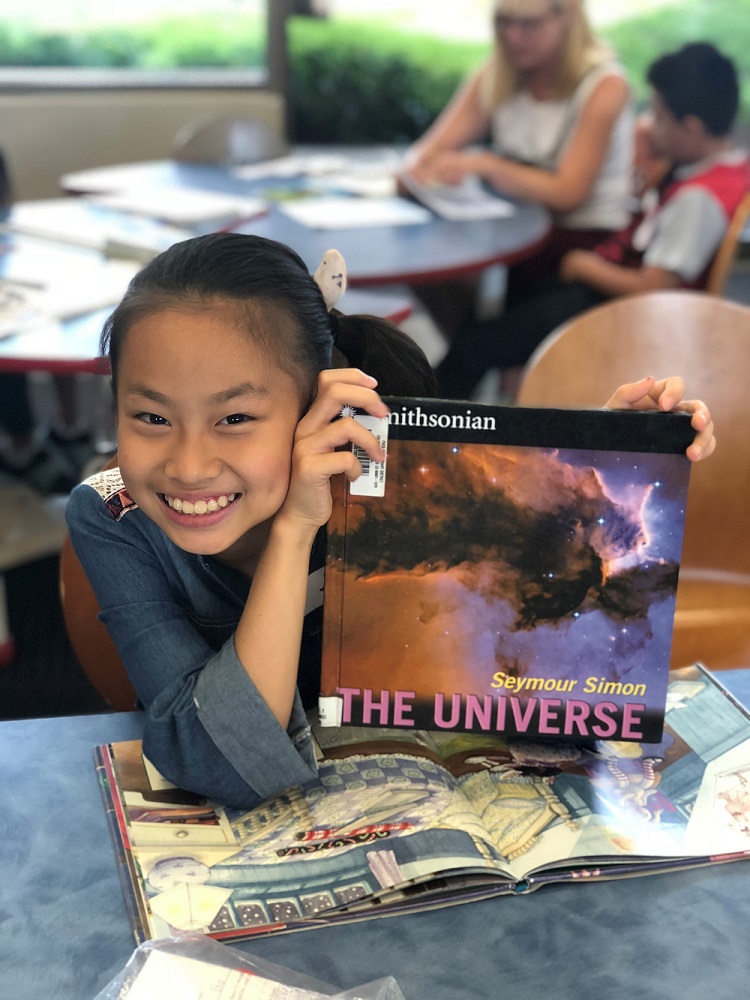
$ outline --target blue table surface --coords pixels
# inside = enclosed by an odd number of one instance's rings
[[[626,880],[546,887],[535,893],[256,940],[233,947],[344,988],[393,974],[407,999],[504,998],[508,1000],[620,1000],[625,997],[730,1000],[747,997],[750,978],[750,865],[739,863]],[[93,745],[141,736],[142,718],[136,713],[0,722],[0,996],[15,1000],[91,1000],[127,962],[134,946],[93,764]],[[721,673],[720,678],[743,703],[750,705],[750,669]]]
[[[513,215],[501,220],[449,221],[435,217],[426,225],[384,226],[358,228],[314,229],[297,222],[284,213],[275,202],[274,192],[299,186],[299,179],[269,176],[251,181],[239,177],[233,170],[215,165],[161,161],[153,161],[84,171],[61,178],[61,185],[67,191],[82,193],[137,187],[150,189],[194,188],[222,193],[267,197],[269,212],[237,228],[242,231],[279,240],[293,247],[313,272],[331,244],[345,257],[350,285],[375,285],[405,281],[412,283],[430,282],[464,274],[472,274],[493,263],[509,263],[527,256],[546,239],[550,226],[549,212],[537,205],[518,203]],[[369,148],[330,147],[323,152],[340,153],[349,158],[372,162],[378,158],[378,150]],[[314,154],[315,148],[307,146],[307,152]]]

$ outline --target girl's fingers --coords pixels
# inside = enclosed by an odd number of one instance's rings
[[[373,461],[380,462],[385,461],[385,454],[375,435],[352,417],[346,417],[332,423],[326,424],[314,434],[309,434],[299,438],[295,446],[295,451],[299,456],[318,455],[327,453],[351,444],[355,445],[365,451]]]
[[[714,425],[707,407],[699,400],[681,402],[675,409],[692,413],[691,425],[697,432],[693,441],[686,451],[687,457],[693,461],[705,458],[712,454],[716,446],[716,440],[714,434]]]
[[[659,409],[663,411],[669,411],[673,409],[681,402],[684,395],[685,387],[684,380],[678,376],[672,376],[659,380],[649,377],[619,387],[610,399],[605,405],[606,408],[617,409]]]
[[[297,435],[298,439],[316,432],[335,420],[336,416],[346,416],[346,407],[360,409],[376,417],[387,417],[390,411],[375,390],[376,380],[355,369],[344,369],[345,378],[328,378],[328,371],[321,374],[318,393],[311,407],[299,422]]]
[[[700,400],[683,400],[685,386],[683,378],[673,376],[658,380],[651,377],[619,387],[605,406],[609,409],[658,409],[666,412],[673,411],[687,412],[692,414],[691,425],[697,432],[693,441],[686,451],[686,455],[690,460],[695,461],[708,457],[715,450],[716,444],[712,419],[707,406]]]
[[[700,400],[683,400],[673,408],[678,411],[692,413],[691,425],[697,430],[701,431],[709,426],[713,427],[711,416],[707,406]]]
[[[343,474],[351,481],[359,477],[362,471],[362,466],[353,452],[347,449],[299,456],[296,467],[300,482],[312,484],[327,484],[332,476]]]
[[[651,399],[662,410],[666,412],[670,411],[676,407],[679,402],[683,399],[685,390],[685,384],[683,378],[676,376],[672,376],[655,382],[648,394]]]
[[[619,387],[606,403],[604,408],[615,409],[625,409],[634,408],[636,403],[643,399],[649,392],[655,383],[655,381],[651,376],[634,383],[628,383]]]

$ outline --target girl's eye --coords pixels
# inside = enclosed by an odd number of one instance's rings
[[[232,426],[253,421],[255,418],[247,414],[237,413],[229,415],[221,420],[220,423]]]
[[[168,425],[168,421],[163,417],[157,414],[148,412],[141,412],[136,414],[135,415],[135,419],[150,425],[157,426],[164,426]]]

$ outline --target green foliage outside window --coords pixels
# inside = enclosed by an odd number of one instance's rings
[[[265,20],[257,17],[223,17],[196,15],[166,18],[114,28],[99,28],[71,33],[35,30],[28,26],[0,21],[0,67],[67,67],[163,70],[186,68],[222,68],[245,69],[265,66]]]
[[[457,41],[404,31],[379,19],[329,18],[293,18],[288,22],[290,139],[300,142],[407,142],[419,135],[444,105],[462,78],[484,58],[490,44]],[[186,68],[256,68],[265,64],[265,24],[260,17],[194,15],[106,29],[98,28],[73,34],[42,32],[0,20],[0,69],[4,66],[129,68],[153,71]],[[744,83],[742,123],[750,122],[750,0],[691,0],[650,13],[630,16],[601,29],[627,69],[639,104],[649,100],[644,71],[655,57],[690,40],[712,40],[735,60]]]

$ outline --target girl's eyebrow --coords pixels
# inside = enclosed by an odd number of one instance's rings
[[[214,394],[210,397],[210,401],[217,404],[227,402],[239,397],[250,395],[265,396],[269,391],[268,386],[260,385],[247,381],[218,392]]]
[[[260,396],[267,396],[269,391],[267,386],[260,385],[247,381],[234,386],[229,387],[211,395],[208,400],[212,404],[219,404],[228,402],[237,398],[251,395]],[[163,406],[168,406],[171,401],[167,396],[142,383],[134,383],[129,389],[129,394],[141,396]]]

